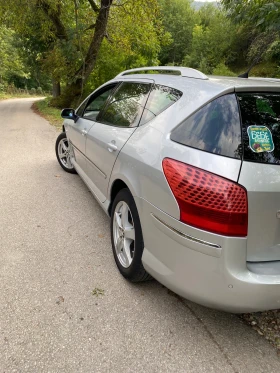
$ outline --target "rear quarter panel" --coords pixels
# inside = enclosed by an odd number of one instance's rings
[[[170,140],[170,130],[186,118],[186,111],[181,110],[182,103],[179,101],[145,125],[139,127],[133,134],[123,148],[118,157],[115,164],[110,181],[109,192],[113,183],[117,179],[123,180],[130,188],[133,195],[142,198],[176,219],[180,219],[180,213],[178,205],[172,193],[162,170],[162,162],[164,158],[169,157],[187,163],[214,173],[237,182],[241,164],[240,160],[234,159],[212,154],[188,147],[174,142]]]

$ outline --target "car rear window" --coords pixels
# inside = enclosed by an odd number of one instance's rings
[[[280,93],[238,93],[237,95],[240,107],[242,123],[242,130],[243,144],[244,160],[265,163],[280,164]]]
[[[212,153],[234,158],[241,159],[241,131],[240,118],[237,100],[235,94],[228,94],[214,100],[200,109],[184,121],[172,131],[170,139],[184,145]]]

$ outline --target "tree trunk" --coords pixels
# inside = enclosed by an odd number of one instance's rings
[[[53,87],[52,91],[53,95],[54,98],[59,97],[61,94],[61,89],[60,82],[55,80],[53,80]]]
[[[69,106],[77,106],[82,97],[82,93],[84,84],[85,84],[94,68],[98,55],[102,42],[106,34],[109,13],[113,0],[101,0],[101,6],[96,19],[94,34],[92,40],[90,44],[84,61],[80,68],[76,71],[71,83],[67,86],[60,98],[60,105],[64,107]]]

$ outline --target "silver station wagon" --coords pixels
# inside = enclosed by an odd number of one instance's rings
[[[125,71],[93,92],[77,109],[64,109],[61,116],[65,119],[62,132],[56,141],[56,153],[59,164],[67,172],[79,174],[111,219],[111,238],[114,257],[119,270],[124,277],[134,282],[154,278],[176,293],[195,302],[211,307],[233,312],[247,312],[280,308],[280,81],[273,79],[209,77],[194,69],[175,67],[149,67]]]

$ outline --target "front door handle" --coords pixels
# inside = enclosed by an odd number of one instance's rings
[[[108,150],[111,152],[119,150],[118,149],[118,147],[112,142],[111,142],[107,144],[108,148]]]
[[[84,130],[82,130],[81,134],[82,132],[82,136],[84,136],[88,133],[87,132],[85,128]]]

